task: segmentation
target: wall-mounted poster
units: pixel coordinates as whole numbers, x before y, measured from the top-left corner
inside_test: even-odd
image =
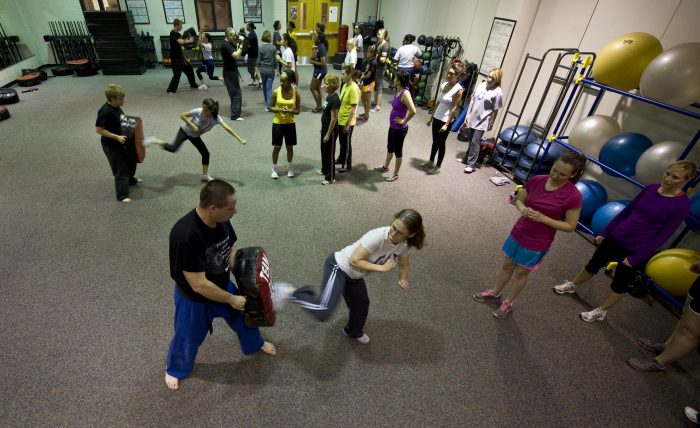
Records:
[[[242,0],[243,6],[243,11],[244,21],[247,22],[262,23],[262,0]]]
[[[145,0],[126,0],[127,10],[131,10],[134,20],[134,24],[150,24],[147,8]]]
[[[181,0],[163,0],[163,5],[166,19],[166,23],[171,24],[176,18],[181,20],[185,24],[184,12]]]
[[[517,21],[501,18],[494,18],[493,22],[481,64],[479,74],[487,76],[490,70],[501,67],[511,39]]]

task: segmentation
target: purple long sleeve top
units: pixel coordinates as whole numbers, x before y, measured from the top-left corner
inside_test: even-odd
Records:
[[[689,198],[683,193],[670,197],[662,195],[658,192],[660,184],[652,184],[644,188],[625,209],[616,216],[601,232],[600,236],[613,238],[624,247],[633,252],[628,258],[629,265],[634,266],[647,258],[670,238],[689,213],[690,203]]]

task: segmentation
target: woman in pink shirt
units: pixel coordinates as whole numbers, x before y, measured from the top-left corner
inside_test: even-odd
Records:
[[[492,314],[498,318],[505,318],[512,310],[512,303],[526,285],[531,272],[539,267],[540,263],[549,250],[557,231],[572,232],[576,228],[582,204],[582,198],[575,184],[585,169],[586,163],[585,156],[568,151],[557,159],[548,175],[538,175],[527,181],[517,197],[514,204],[522,216],[516,223],[502,248],[505,259],[494,287],[473,295],[474,300],[480,302],[495,302],[500,305]],[[509,293],[503,301],[501,293],[512,277],[513,283]]]

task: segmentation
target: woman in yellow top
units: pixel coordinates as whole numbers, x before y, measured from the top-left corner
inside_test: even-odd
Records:
[[[294,174],[292,165],[293,153],[293,148],[297,143],[297,139],[294,115],[300,114],[300,97],[296,87],[292,85],[295,81],[295,72],[290,70],[282,72],[280,79],[281,86],[274,90],[270,102],[270,111],[275,114],[273,121],[272,134],[272,143],[273,147],[272,156],[272,166],[271,179],[278,179],[277,166],[278,157],[283,141],[285,143],[287,154],[287,176],[291,178]]]
[[[353,68],[350,64],[343,66],[343,73],[342,77],[344,84],[341,91],[340,96],[341,105],[338,113],[339,139],[340,148],[336,164],[341,164],[338,172],[342,173],[351,170],[351,160],[352,152],[351,141],[353,129],[356,122],[357,107],[360,96],[360,89],[353,79]]]

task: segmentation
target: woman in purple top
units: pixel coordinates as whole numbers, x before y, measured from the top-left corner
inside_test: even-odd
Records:
[[[538,175],[527,181],[517,197],[514,204],[522,216],[516,223],[502,248],[505,259],[493,288],[473,295],[474,300],[481,302],[494,302],[500,305],[492,314],[498,318],[505,318],[512,310],[512,304],[514,300],[526,286],[530,273],[537,268],[552,244],[556,231],[573,232],[577,225],[582,204],[581,195],[574,184],[584,171],[586,164],[585,156],[568,151],[557,159],[548,175]],[[513,284],[505,300],[501,299],[501,292],[513,276]]]
[[[392,102],[392,110],[390,114],[390,127],[388,132],[387,149],[387,154],[384,164],[375,168],[375,171],[384,173],[389,171],[389,165],[394,154],[396,155],[396,159],[393,174],[384,180],[390,182],[397,180],[402,161],[402,151],[403,145],[408,129],[408,123],[417,111],[408,88],[410,77],[407,72],[402,71],[397,73],[394,79],[394,85],[396,88],[396,94]]]
[[[587,322],[600,321],[604,320],[608,309],[624,297],[626,286],[632,278],[636,270],[642,270],[644,262],[663,244],[669,239],[688,214],[690,204],[688,198],[682,190],[685,184],[695,175],[697,168],[694,163],[687,161],[676,161],[669,165],[660,184],[653,184],[644,188],[634,200],[607,225],[599,235],[595,237],[595,242],[598,247],[586,266],[576,276],[572,281],[567,281],[553,288],[557,294],[574,293],[576,286],[589,280],[603,267],[614,260],[618,263],[609,292],[601,306],[590,311],[580,313],[581,319]]]

